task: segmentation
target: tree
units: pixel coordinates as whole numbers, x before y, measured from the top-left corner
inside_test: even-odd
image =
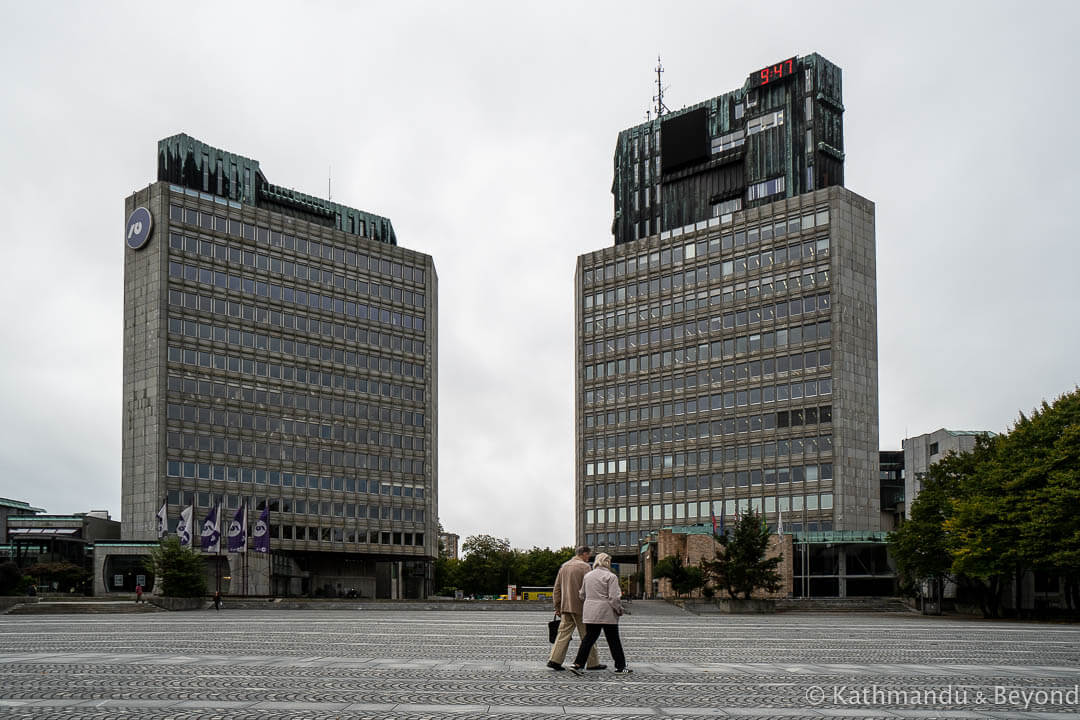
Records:
[[[965,471],[960,459],[951,456],[931,467],[923,480],[923,487],[910,508],[910,519],[889,535],[890,552],[897,565],[901,586],[908,592],[917,593],[923,582],[931,582],[935,588],[940,588],[940,581],[950,576],[953,560],[949,534],[945,527],[945,521],[952,513],[951,500]]]
[[[573,547],[564,547],[558,550],[553,550],[549,548],[534,547],[520,555],[519,582],[524,586],[548,586],[553,584],[560,566],[573,556]]]
[[[23,583],[23,575],[17,565],[12,561],[7,561],[0,564],[0,595],[12,595],[17,593]]]
[[[57,587],[62,591],[70,589],[83,590],[90,578],[90,574],[83,567],[64,561],[57,562],[38,562],[26,568],[24,572],[28,575],[38,579],[38,585],[51,585],[55,582]]]
[[[914,580],[951,575],[961,588],[976,592],[985,616],[996,616],[1000,611],[1002,590],[1011,580],[1018,608],[1022,575],[1028,571],[1039,571],[1065,578],[1067,600],[1073,608],[1080,599],[1080,516],[1074,510],[1080,502],[1080,390],[1073,390],[1049,404],[1045,403],[1028,417],[1022,414],[1006,435],[978,438],[973,451],[947,457],[929,469],[925,487],[912,504],[912,519],[890,536],[891,550],[903,574]]]
[[[149,558],[144,562],[146,569],[154,575],[157,580],[161,595],[173,597],[199,597],[206,594],[206,566],[202,555],[192,548],[180,546],[179,538],[170,535],[164,539],[157,548],[151,549]]]
[[[732,529],[731,536],[726,532],[713,536],[723,549],[714,561],[702,561],[702,568],[706,576],[718,586],[724,588],[733,600],[741,594],[743,598],[749,598],[754,591],[759,589],[773,593],[781,586],[781,577],[776,569],[781,561],[781,556],[766,557],[770,533],[761,516],[749,511],[741,516]]]
[[[510,549],[509,539],[501,539],[488,535],[469,536],[462,545],[463,558],[460,564],[458,575],[463,591],[470,594],[489,595],[499,595],[504,593],[508,584],[516,577],[515,566],[515,553]]]
[[[658,578],[665,578],[669,580],[677,597],[684,595],[688,596],[696,590],[702,588],[705,583],[705,576],[701,568],[696,566],[684,566],[681,556],[673,555],[659,560],[653,570],[653,577]]]

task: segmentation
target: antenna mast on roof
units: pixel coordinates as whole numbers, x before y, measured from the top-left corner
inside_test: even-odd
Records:
[[[659,54],[657,59],[658,63],[655,69],[657,76],[656,82],[657,88],[657,95],[652,98],[655,103],[655,114],[658,119],[665,113],[670,111],[663,102],[663,96],[665,88],[662,84],[662,80],[661,76],[664,70],[660,61]]]

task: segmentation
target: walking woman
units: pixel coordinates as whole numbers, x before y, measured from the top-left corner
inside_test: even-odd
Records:
[[[602,630],[614,663],[616,673],[628,673],[632,671],[627,667],[619,633],[618,622],[624,611],[621,601],[621,593],[618,578],[611,569],[611,556],[605,553],[599,553],[594,559],[594,569],[584,576],[580,597],[584,600],[583,611],[583,618],[586,628],[586,634],[580,645],[571,670],[576,674],[582,674],[582,668]]]

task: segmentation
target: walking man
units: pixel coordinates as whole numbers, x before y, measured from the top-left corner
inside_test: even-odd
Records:
[[[580,593],[584,576],[592,569],[589,563],[591,548],[583,545],[576,549],[576,555],[561,566],[554,584],[553,592],[554,612],[562,620],[547,665],[551,669],[559,671],[564,670],[563,664],[575,627],[580,639],[585,637],[585,629],[583,618],[583,602]],[[604,670],[606,665],[599,664],[595,644],[589,652],[586,669],[591,670]]]

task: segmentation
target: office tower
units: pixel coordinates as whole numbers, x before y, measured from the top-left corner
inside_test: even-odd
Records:
[[[265,508],[269,511],[271,558],[268,582],[248,577],[246,590],[284,594],[355,594],[370,597],[422,597],[430,592],[432,562],[437,552],[437,280],[431,256],[399,247],[389,219],[269,183],[257,161],[218,149],[181,134],[158,143],[158,181],[126,199],[122,499],[122,536],[131,540],[156,539],[155,512],[167,500],[172,531],[181,508],[193,504],[197,523],[220,501],[226,523],[246,506],[249,531]],[[230,576],[237,582],[236,556],[230,556]]]
[[[734,522],[737,511],[756,510],[775,528],[781,517],[787,531],[877,530],[880,526],[874,204],[842,187],[840,70],[818,55],[788,60],[752,74],[741,89],[620,133],[616,154],[614,245],[578,257],[575,279],[576,387],[576,538],[633,563],[640,540],[663,526]],[[652,208],[653,219],[640,231],[644,207]]]

